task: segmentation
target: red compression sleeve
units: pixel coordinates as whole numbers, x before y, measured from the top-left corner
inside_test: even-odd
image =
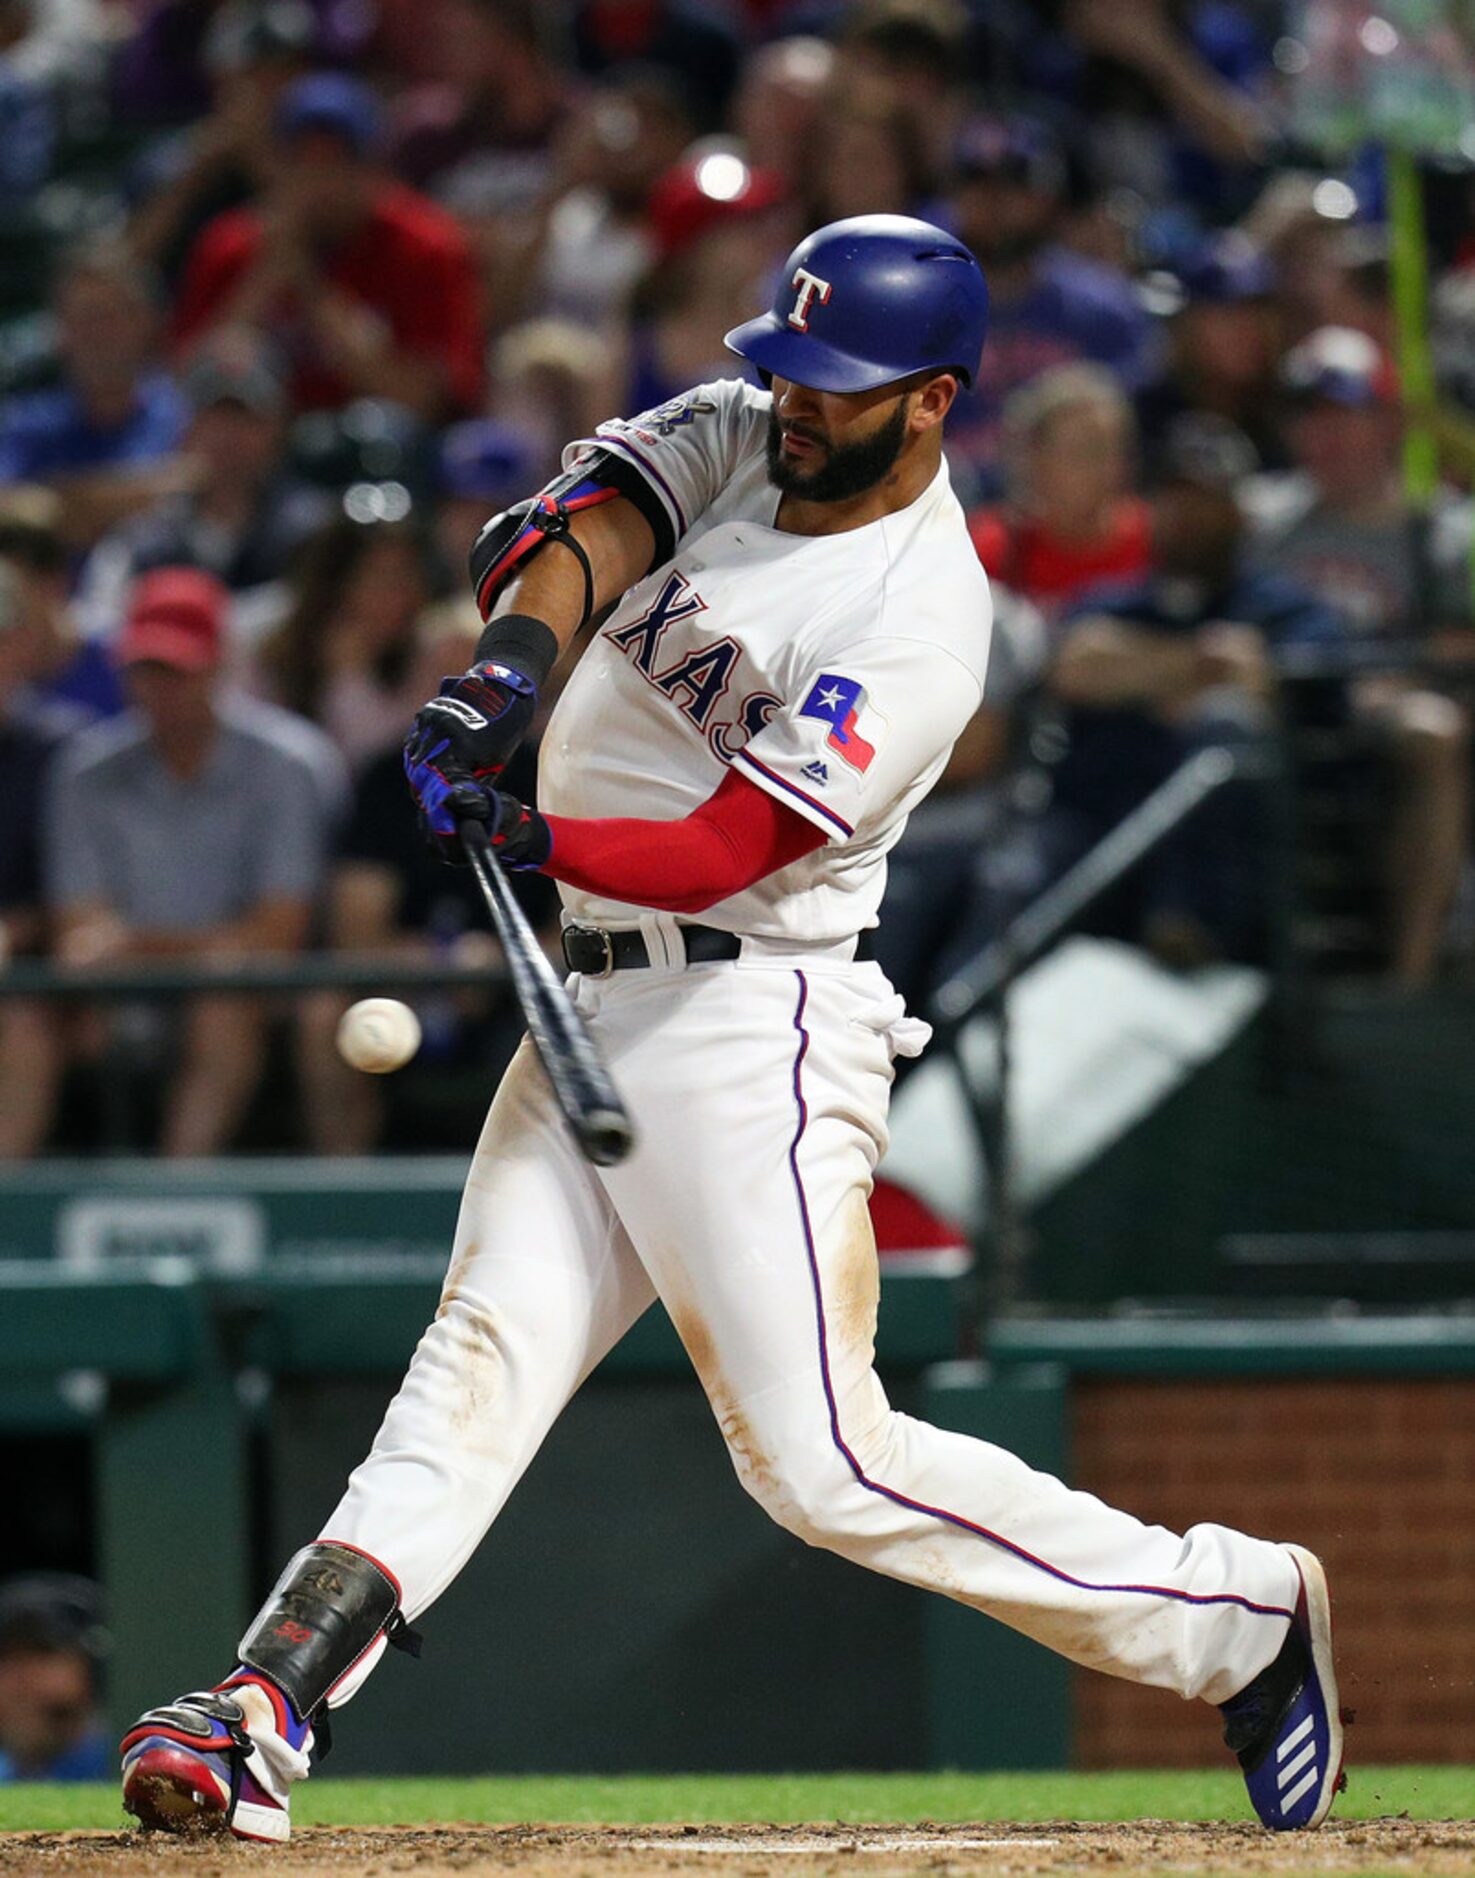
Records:
[[[548,815],[553,852],[541,872],[586,891],[637,905],[678,913],[698,913],[820,847],[827,838],[821,830],[738,772],[730,770],[714,794],[686,817],[672,821],[627,818],[589,819]]]

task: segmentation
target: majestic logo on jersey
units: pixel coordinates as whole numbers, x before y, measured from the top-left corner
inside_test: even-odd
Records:
[[[821,304],[828,303],[832,290],[831,283],[800,267],[793,276],[791,284],[796,290],[795,304],[787,317],[787,325],[801,332],[807,332],[812,307],[817,300]]]
[[[804,765],[801,771],[803,776],[821,786],[827,785],[829,780],[828,766],[822,761],[817,759]]]
[[[868,703],[866,691],[856,680],[822,672],[800,708],[799,716],[819,719],[830,726],[825,746],[840,755],[851,767],[863,773],[869,768],[885,728],[885,719]]]

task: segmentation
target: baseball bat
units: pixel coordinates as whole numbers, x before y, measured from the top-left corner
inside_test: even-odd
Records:
[[[458,833],[506,955],[516,994],[558,1102],[586,1159],[599,1166],[613,1165],[630,1153],[635,1130],[590,1035],[531,929],[506,876],[492,855],[486,829],[479,820],[461,820]]]

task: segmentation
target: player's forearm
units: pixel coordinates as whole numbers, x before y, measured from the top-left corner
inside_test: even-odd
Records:
[[[570,530],[588,557],[594,592],[592,611],[595,615],[619,600],[650,568],[656,541],[649,523],[627,497],[620,496],[578,513],[571,520]],[[587,591],[583,571],[575,553],[551,543],[500,589],[488,618],[493,622],[508,614],[529,616],[546,624],[557,639],[560,653],[567,648],[583,622]]]
[[[711,830],[683,822],[669,823],[622,818],[584,820],[549,816],[554,852],[542,871],[567,884],[595,894],[632,904],[677,913],[698,913],[751,884],[726,843]]]
[[[630,904],[679,913],[698,913],[746,888],[822,845],[826,838],[818,829],[737,773],[731,771],[716,793],[688,816],[672,821],[626,818],[590,819],[547,816],[553,851],[541,871],[569,885]]]

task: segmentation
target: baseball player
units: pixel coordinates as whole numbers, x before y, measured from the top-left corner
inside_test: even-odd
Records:
[[[527,1042],[500,1086],[471,1166],[443,1297],[372,1448],[317,1538],[290,1561],[221,1684],[146,1713],[124,1738],[124,1804],[144,1825],[286,1840],[290,1783],[307,1775],[314,1737],[468,1560],[573,1391],[657,1296],[682,1336],[743,1486],[799,1538],[975,1607],[1088,1666],[1220,1704],[1258,1816],[1274,1829],[1319,1825],[1339,1784],[1342,1750],[1324,1575],[1311,1554],[1206,1523],[1180,1535],[1145,1525],[983,1443],[895,1413],[872,1368],[879,1278],[865,1201],[885,1137],[892,1062],[926,1040],[868,954],[890,850],[982,698],[991,604],[941,452],[948,407],[978,369],[988,294],[972,254],[944,230],[908,218],[865,215],[819,229],[792,253],[775,306],[727,335],[765,384],[713,383],[572,445],[549,488],[486,524],[471,560],[486,627],[475,664],[417,715],[405,762],[427,833],[454,853],[459,820],[482,819],[503,865],[544,870],[562,884],[570,991],[612,1067],[639,1132],[634,1154],[606,1170],[582,1160]],[[558,656],[591,620],[596,629],[545,730],[536,810],[495,787]]]

